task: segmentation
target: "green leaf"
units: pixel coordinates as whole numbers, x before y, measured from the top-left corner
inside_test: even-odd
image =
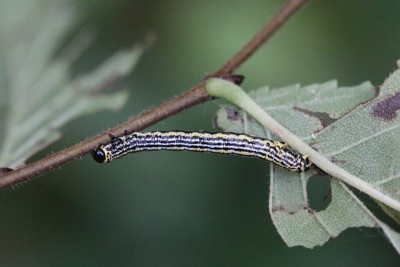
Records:
[[[299,245],[311,248],[315,246],[324,244],[329,238],[335,237],[347,228],[363,226],[372,227],[381,227],[398,252],[400,235],[376,218],[348,188],[345,184],[335,179],[330,182],[332,199],[328,206],[322,211],[313,210],[310,206],[307,189],[307,185],[314,171],[298,174],[289,172],[279,167],[271,166],[270,179],[270,193],[269,210],[276,228],[289,247]],[[330,82],[320,85],[314,85],[305,87],[293,86],[272,90],[262,88],[249,93],[255,102],[244,99],[233,87],[222,81],[220,82],[210,81],[207,88],[211,95],[224,97],[229,94],[233,95],[226,98],[243,107],[255,105],[259,106],[293,133],[309,143],[315,143],[315,135],[329,128],[337,129],[336,135],[330,138],[336,141],[335,148],[340,150],[343,129],[338,129],[334,126],[340,123],[343,118],[352,116],[359,108],[353,109],[355,105],[365,102],[375,96],[375,90],[370,83],[364,83],[358,86],[337,88],[336,83]],[[271,137],[270,132],[250,115],[234,106],[225,106],[218,111],[215,119],[216,125],[227,131],[242,132],[258,136]],[[266,115],[257,110],[252,113],[262,116]],[[356,119],[352,125],[357,128]],[[226,88],[216,89],[221,86]],[[346,135],[343,139],[350,138]],[[358,131],[353,129],[353,133]]]
[[[326,241],[337,236],[347,228],[364,226],[371,227],[376,227],[377,223],[373,216],[369,216],[367,209],[347,187],[341,182],[335,179],[331,183],[331,188],[332,200],[326,209],[316,212],[311,209],[308,202],[306,190],[297,193],[302,193],[303,199],[295,201],[294,197],[301,194],[293,194],[294,196],[289,196],[282,194],[282,190],[293,181],[287,182],[291,178],[284,175],[282,170],[277,171],[277,175],[271,180],[271,196],[269,208],[274,224],[281,236],[289,247],[300,245],[308,248],[312,248],[317,245],[323,245]],[[298,179],[290,177],[302,183],[307,183],[308,179]],[[278,188],[272,188],[273,186]]]
[[[9,0],[0,0],[0,143],[0,166],[13,167],[24,163],[26,159],[56,140],[61,136],[59,128],[71,120],[85,114],[107,109],[118,110],[123,106],[128,97],[128,93],[124,90],[105,92],[115,81],[130,73],[144,49],[139,46],[116,53],[89,73],[70,76],[69,71],[71,65],[90,44],[93,35],[85,29],[65,46],[65,36],[77,22],[78,18],[74,9],[70,2],[45,0],[19,1]],[[65,48],[59,52],[60,45]]]
[[[322,130],[326,125],[350,110],[357,104],[366,101],[375,95],[375,89],[368,81],[355,87],[338,87],[336,81],[329,81],[327,83],[302,87],[296,85],[270,90],[267,86],[248,93],[258,104],[274,118],[287,128],[304,139],[311,138],[311,134],[319,130]],[[232,106],[227,106],[226,110],[219,110],[223,113],[217,115],[218,123],[223,129],[226,122],[228,127],[242,127],[243,131],[247,127],[255,127],[257,136],[266,136],[264,127],[259,123],[255,122],[251,125],[247,125],[241,124],[240,117],[245,116],[245,113],[239,110],[234,110]],[[236,120],[230,119],[236,111],[239,113]],[[223,115],[229,112],[230,117]],[[225,118],[229,121],[224,122]]]
[[[366,103],[362,104],[333,124],[316,134],[313,146],[320,152],[327,156],[340,167],[352,173],[356,173],[356,175],[374,186],[387,195],[396,200],[400,201],[400,160],[400,119],[397,114],[400,107],[400,70],[396,70],[385,82],[381,87],[379,95]]]

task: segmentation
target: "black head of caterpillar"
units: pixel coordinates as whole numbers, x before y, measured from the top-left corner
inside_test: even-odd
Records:
[[[99,148],[98,148],[94,150],[93,150],[91,154],[94,160],[99,163],[104,163],[106,158],[106,154],[101,148],[100,146]]]
[[[100,146],[91,153],[94,160],[99,163],[103,163],[111,161],[115,156],[112,155],[114,155],[116,151],[123,151],[124,149],[125,143],[123,139],[124,138],[119,138],[114,136],[114,135],[109,134],[111,141],[108,145],[104,146]],[[128,133],[126,133],[127,137]],[[104,147],[108,147],[107,149]]]
[[[210,152],[224,154],[228,154],[260,158],[264,160],[267,160],[294,172],[303,172],[308,170],[312,164],[307,156],[297,154],[288,149],[286,144],[281,142],[269,140],[243,134],[225,133],[191,132],[173,131],[168,132],[153,132],[125,134],[127,135],[117,138],[111,135],[111,142],[105,145],[100,146],[92,152],[93,159],[100,163],[106,163],[130,153],[135,152],[157,150],[164,150]]]

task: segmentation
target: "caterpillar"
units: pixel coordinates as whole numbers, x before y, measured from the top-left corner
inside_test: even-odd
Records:
[[[290,171],[299,172],[307,171],[311,167],[312,163],[307,155],[300,155],[296,154],[287,148],[287,144],[283,142],[273,141],[244,134],[226,133],[193,132],[175,131],[171,131],[165,132],[158,131],[154,132],[141,133],[137,132],[120,137],[115,137],[110,134],[111,142],[105,145],[101,145],[92,152],[92,156],[95,161],[101,163],[106,163],[132,152],[163,150],[173,150],[177,151],[181,150],[188,151],[207,152],[245,156],[258,158],[272,162]]]

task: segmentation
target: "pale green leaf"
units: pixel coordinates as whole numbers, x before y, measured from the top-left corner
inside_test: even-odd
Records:
[[[336,81],[329,81],[327,83],[302,87],[296,85],[270,90],[267,86],[250,92],[249,95],[274,118],[286,127],[304,139],[310,138],[312,133],[322,129],[329,123],[354,107],[358,103],[366,101],[375,95],[375,89],[368,81],[355,87],[338,87]],[[243,111],[231,109],[228,105],[226,110],[220,110],[222,116],[217,116],[217,124],[224,128],[223,120],[228,119],[228,126],[243,130],[247,130],[246,127],[254,127],[256,136],[266,136],[264,128],[262,125],[256,122],[247,123],[246,119],[241,123],[241,117],[246,115]],[[235,120],[235,112],[238,113]],[[223,115],[228,112],[227,116]]]
[[[326,209],[319,211],[312,210],[309,203],[307,185],[309,178],[315,173],[309,172],[299,174],[291,173],[279,167],[271,166],[270,179],[270,196],[269,209],[276,228],[288,246],[301,245],[310,248],[323,244],[331,238],[335,237],[347,228],[363,226],[372,227],[381,227],[392,242],[399,240],[399,235],[386,226],[374,216],[348,188],[345,184],[336,180],[331,180],[332,200]],[[351,116],[355,105],[365,102],[375,96],[375,91],[370,83],[364,83],[358,86],[337,88],[336,83],[330,82],[322,85],[314,85],[305,87],[293,86],[272,90],[263,88],[248,93],[259,106],[293,133],[310,143],[315,142],[315,135],[329,124],[333,127],[342,120],[341,116]],[[228,131],[241,132],[264,137],[270,137],[270,133],[266,129],[247,113],[232,106],[225,106],[219,110],[215,119],[216,125]],[[338,132],[333,139],[339,142],[342,134]],[[392,243],[397,250],[399,243]],[[224,88],[224,92],[229,92],[229,88]],[[340,144],[336,143],[336,149],[340,148]],[[357,123],[352,121],[355,128]]]
[[[117,53],[98,65],[95,69],[85,74],[77,74],[72,77],[69,72],[71,65],[90,44],[93,34],[89,31],[83,30],[65,46],[63,43],[66,35],[76,23],[78,19],[71,1],[34,0],[30,1],[18,0],[0,0],[0,166],[12,167],[24,163],[26,159],[56,140],[61,136],[59,128],[72,119],[85,114],[105,109],[118,110],[123,106],[127,99],[128,95],[127,91],[105,92],[108,88],[120,78],[130,73],[142,53],[142,47],[138,46]],[[59,52],[61,45],[64,49]]]
[[[285,174],[285,170],[276,169],[275,174],[271,176],[270,199],[269,208],[274,223],[278,231],[288,246],[295,246],[300,245],[308,248],[312,248],[317,245],[322,245],[328,240],[337,236],[347,228],[364,226],[371,227],[376,227],[378,223],[356,196],[349,190],[345,184],[335,179],[331,180],[331,192],[332,200],[326,209],[317,212],[311,209],[307,196],[307,191],[305,188],[311,174],[307,173],[300,178]],[[292,188],[296,188],[298,192],[292,192]],[[290,186],[294,183],[300,183],[296,186]],[[303,191],[298,189],[303,187]]]
[[[319,151],[327,156],[340,167],[356,175],[369,183],[395,200],[400,200],[400,119],[397,112],[400,107],[400,70],[396,70],[393,74],[391,74],[382,86],[378,96],[371,100],[359,106],[350,113],[346,115],[339,120],[322,131],[316,134],[313,146]]]

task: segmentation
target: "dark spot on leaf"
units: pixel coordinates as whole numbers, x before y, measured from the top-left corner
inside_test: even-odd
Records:
[[[318,119],[324,128],[336,121],[331,117],[330,117],[328,113],[324,112],[318,112],[312,111],[298,107],[294,107],[295,110],[299,111],[308,115],[312,117],[314,117]]]
[[[398,93],[394,95],[377,103],[373,108],[373,115],[374,117],[378,117],[385,120],[393,120],[396,116],[396,112],[400,107],[400,93]]]
[[[243,81],[244,80],[244,76],[243,75],[231,74],[232,75],[227,75],[222,77],[222,79],[224,79],[231,82],[237,84],[235,85],[240,85]]]
[[[228,107],[225,107],[224,109],[226,113],[227,119],[231,121],[239,121],[239,120],[243,121],[243,119],[239,112],[236,109]],[[221,127],[219,125],[218,116],[214,116],[212,124],[213,124],[213,127],[217,128]]]
[[[297,212],[301,209],[297,210],[292,210],[288,211],[283,205],[278,205],[280,206],[275,206],[272,208],[272,212],[284,212],[288,214],[289,215],[293,215],[297,214]],[[314,211],[307,205],[306,204],[303,208],[303,210],[306,210],[307,212],[312,214]]]
[[[276,206],[272,208],[272,212],[283,211],[285,211],[285,208],[281,205],[277,206]]]
[[[338,165],[342,165],[346,163],[348,161],[341,159],[332,158],[331,161],[336,164]]]
[[[236,121],[241,119],[241,117],[238,111],[234,109],[230,108],[225,108],[226,113],[229,120]]]
[[[307,206],[305,206],[304,209],[305,210],[309,213],[312,214],[314,213],[314,211],[311,207]]]

